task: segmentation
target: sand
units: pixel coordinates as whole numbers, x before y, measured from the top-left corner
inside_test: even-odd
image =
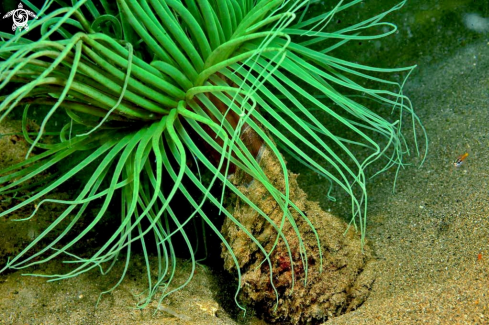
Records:
[[[366,303],[356,311],[332,320],[327,324],[489,324],[489,199],[488,194],[489,172],[487,167],[489,138],[488,132],[489,120],[489,43],[485,40],[461,49],[452,56],[434,64],[419,67],[419,74],[412,79],[405,92],[413,101],[429,135],[429,155],[424,165],[420,169],[409,168],[401,173],[397,183],[396,194],[392,194],[388,175],[384,175],[374,182],[371,192],[368,233],[378,260],[376,264],[378,275],[370,296]],[[464,164],[456,169],[451,163],[464,152],[470,153]]]

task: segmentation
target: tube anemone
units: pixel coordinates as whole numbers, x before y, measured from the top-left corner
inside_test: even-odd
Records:
[[[28,205],[36,206],[27,221],[47,201],[67,207],[53,222],[2,269],[21,269],[46,262],[63,254],[75,267],[63,275],[42,275],[53,280],[67,279],[96,268],[107,273],[121,254],[126,256],[122,279],[129,266],[132,245],[141,245],[148,272],[148,292],[140,307],[146,306],[155,296],[160,301],[192,280],[174,288],[171,283],[177,263],[173,242],[176,235],[183,240],[195,268],[195,249],[185,227],[199,218],[221,239],[225,268],[236,273],[239,283],[235,298],[239,307],[238,294],[242,288],[244,300],[259,307],[268,318],[299,322],[321,320],[355,308],[363,302],[356,288],[372,282],[361,275],[371,255],[365,243],[368,177],[393,167],[399,169],[409,148],[403,134],[403,116],[410,116],[416,152],[418,148],[416,128],[422,126],[402,90],[403,84],[379,77],[391,73],[410,73],[414,67],[390,69],[374,68],[334,57],[335,50],[353,40],[371,40],[395,33],[396,26],[381,21],[389,12],[399,9],[404,3],[357,24],[336,31],[330,22],[335,15],[353,10],[360,0],[342,1],[326,12],[318,1],[278,0],[160,0],[132,1],[118,0],[116,4],[83,0],[73,6],[54,9],[50,0],[41,9],[31,6],[39,18],[29,22],[29,29],[15,35],[3,33],[0,51],[0,121],[18,110],[23,110],[23,135],[30,145],[26,160],[0,171],[0,195],[29,190],[31,196],[0,214],[1,218]],[[281,152],[300,162],[351,196],[351,221],[348,225],[321,211],[317,205],[306,200]],[[71,250],[107,215],[110,204],[120,197],[121,222],[106,241],[92,256],[76,256]],[[70,200],[52,199],[49,195],[79,175],[85,180]],[[214,216],[203,210],[204,203],[216,206],[225,225],[219,230]],[[28,130],[27,123],[33,111],[42,115],[38,131]],[[182,203],[179,197],[193,210],[188,216],[177,215],[176,208]],[[93,207],[97,211],[81,230],[75,227]],[[371,109],[365,105],[386,107],[398,117],[388,121],[382,109]],[[36,186],[35,179],[48,171],[57,175]],[[324,292],[319,312],[316,300],[309,297]],[[344,285],[330,284],[348,272]],[[373,174],[367,175],[367,166],[381,164]],[[299,301],[296,291],[309,296],[307,301]],[[47,244],[43,239],[54,232],[55,238]],[[333,291],[348,293],[340,298]],[[365,87],[375,82],[379,89]],[[360,232],[359,239],[350,227]],[[326,117],[331,125],[322,122]]]

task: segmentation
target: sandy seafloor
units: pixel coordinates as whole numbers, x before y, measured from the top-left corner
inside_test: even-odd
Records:
[[[484,33],[464,30],[460,21],[456,30],[449,30],[452,21],[438,22],[448,16],[462,19],[467,1],[460,1],[461,6],[453,5],[445,11],[433,5],[423,9],[416,7],[417,1],[398,14],[396,22],[404,34],[413,33],[404,45],[411,56],[407,59],[397,58],[404,50],[395,49],[392,61],[418,65],[405,89],[425,127],[429,137],[429,153],[422,168],[408,167],[400,172],[394,195],[392,191],[393,170],[372,180],[369,192],[368,239],[375,252],[377,277],[368,300],[357,310],[326,322],[333,324],[489,324],[489,49],[489,30]],[[94,272],[60,282],[47,283],[45,279],[21,276],[21,271],[0,275],[0,324],[232,324],[237,323],[222,306],[223,295],[233,295],[232,291],[224,292],[218,276],[206,267],[198,267],[193,280],[188,286],[169,297],[158,311],[155,303],[143,311],[131,309],[137,300],[134,294],[144,289],[144,266],[140,262],[118,289],[103,298],[96,309],[94,305],[100,291],[107,289],[117,281],[116,274],[103,277]],[[345,217],[348,209],[346,200],[333,206],[324,195],[328,185],[311,172],[302,170],[299,180],[310,199],[319,201],[323,207]],[[38,268],[36,272],[56,273],[64,268],[58,261]],[[470,154],[461,168],[453,168],[452,161],[465,152]],[[238,322],[250,324],[265,324],[252,317]],[[190,270],[183,268],[182,275]],[[420,17],[418,10],[424,10]]]
[[[370,296],[366,303],[356,311],[327,323],[336,324],[489,324],[489,171],[487,163],[489,158],[489,43],[485,40],[461,49],[446,59],[426,67],[420,66],[420,73],[412,79],[405,91],[413,101],[429,135],[429,155],[421,169],[409,168],[402,171],[398,180],[395,194],[391,194],[391,182],[388,174],[375,181],[370,193],[369,206],[368,236],[378,259],[376,266],[378,276]],[[470,155],[459,169],[451,165],[456,157],[466,152]]]

